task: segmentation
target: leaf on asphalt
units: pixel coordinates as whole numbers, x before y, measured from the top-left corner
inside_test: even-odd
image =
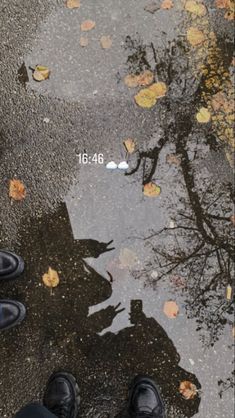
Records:
[[[180,166],[181,162],[181,158],[175,154],[168,154],[166,157],[166,161],[168,164],[172,164],[178,166]]]
[[[100,40],[101,45],[103,49],[110,49],[112,45],[112,40],[110,36],[102,36]]]
[[[138,262],[138,258],[136,254],[131,250],[127,248],[123,248],[125,249],[121,249],[119,257],[119,259],[121,267],[131,267]]]
[[[89,42],[89,39],[87,37],[81,36],[80,39],[80,45],[81,47],[85,47],[88,46]]]
[[[204,33],[195,27],[190,27],[187,32],[187,39],[189,43],[193,46],[197,46],[201,44],[205,41],[205,37]]]
[[[199,123],[208,123],[210,121],[211,117],[211,115],[207,108],[203,107],[202,107],[198,110],[200,111],[196,114],[196,118]]]
[[[229,10],[225,13],[224,17],[226,20],[231,21],[235,19],[235,12],[233,10]]]
[[[26,196],[26,190],[24,185],[20,180],[14,179],[12,180],[10,180],[9,189],[9,197],[13,199],[14,200],[19,201],[23,200]]]
[[[152,182],[149,183],[145,184],[143,190],[144,195],[148,197],[156,197],[160,195],[161,191],[161,187]]]
[[[201,3],[196,2],[198,1],[192,0],[187,0],[185,4],[185,10],[197,16],[205,16],[207,12],[206,7]]]
[[[127,152],[131,154],[132,153],[135,151],[135,141],[133,139],[129,138],[127,139],[123,142],[123,143],[125,147]]]
[[[81,31],[89,31],[93,29],[94,27],[95,29],[96,23],[94,21],[90,20],[85,20],[87,21],[82,22],[81,27]]]
[[[128,86],[126,87],[133,88],[134,88],[138,86],[139,85],[138,82],[138,76],[133,74],[131,74],[127,75],[124,79],[124,83]]]
[[[72,9],[76,8],[80,8],[80,0],[67,0],[66,5],[67,8]]]
[[[232,298],[232,289],[231,285],[228,285],[226,289],[226,298],[229,302]]]
[[[141,86],[146,86],[150,85],[153,81],[154,80],[154,76],[152,72],[149,70],[144,70],[138,77],[137,75],[138,81],[138,85]]]
[[[170,9],[174,7],[174,4],[172,0],[163,0],[162,4],[161,5],[161,9]]]
[[[178,316],[179,312],[179,308],[176,302],[172,301],[168,301],[166,302],[165,302],[163,310],[165,315],[169,318],[174,319]]]
[[[148,89],[154,93],[156,98],[164,97],[166,95],[167,91],[167,87],[165,83],[163,82],[159,82],[152,84]]]
[[[212,96],[211,102],[212,108],[213,106],[214,111],[218,111],[219,109],[223,108],[224,105],[227,99],[226,98],[225,94],[221,91],[218,92]]]
[[[216,0],[215,3],[217,8],[221,9],[225,8],[229,8],[230,4],[230,1],[228,0]]]
[[[52,288],[57,287],[59,283],[59,277],[57,271],[52,269],[53,268],[49,267],[48,272],[44,274],[42,278],[43,282],[47,287]]]
[[[192,382],[188,381],[182,381],[180,384],[179,390],[183,397],[187,400],[194,399],[197,394],[197,387]]]
[[[39,82],[43,81],[48,79],[50,75],[50,71],[49,68],[45,66],[37,65],[34,70],[33,72],[33,76],[34,80],[38,81]]]
[[[140,90],[135,97],[135,100],[138,106],[149,109],[153,107],[156,103],[157,101],[156,94],[148,88],[146,88],[141,90]]]
[[[155,2],[154,2],[147,4],[144,8],[144,10],[150,13],[154,14],[156,11],[160,9],[160,6]]]

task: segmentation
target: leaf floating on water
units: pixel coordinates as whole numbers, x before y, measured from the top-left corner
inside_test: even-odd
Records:
[[[154,14],[158,9],[159,11],[160,7],[156,2],[154,2],[147,4],[144,8],[144,10],[152,14]]]
[[[154,93],[156,98],[160,98],[165,96],[167,92],[167,87],[165,83],[163,82],[159,82],[152,84],[148,89]]]
[[[156,94],[148,88],[139,91],[135,97],[136,104],[140,106],[140,107],[149,109],[153,107],[156,103],[157,101]]]
[[[210,121],[211,117],[211,115],[207,108],[203,107],[201,108],[200,109],[198,113],[197,112],[196,118],[199,123],[208,123]]]
[[[180,384],[179,390],[183,397],[187,400],[194,399],[197,394],[197,389],[196,385],[189,381],[182,381]]]
[[[52,269],[53,268],[49,267],[48,272],[44,274],[42,278],[44,285],[50,288],[54,288],[58,286],[60,279],[59,281],[59,277],[57,271]]]
[[[201,44],[205,41],[205,37],[204,33],[195,27],[190,27],[187,32],[187,39],[189,43],[193,46],[197,46]]]
[[[179,312],[179,308],[176,302],[172,301],[168,301],[166,302],[165,302],[163,310],[165,314],[168,318],[174,319],[178,316]]]
[[[66,5],[67,8],[72,9],[76,8],[80,8],[80,0],[67,0]]]
[[[24,185],[20,180],[14,179],[12,180],[10,180],[9,189],[9,197],[13,199],[14,200],[19,201],[23,200],[26,196],[26,190]]]
[[[149,183],[145,184],[144,187],[143,192],[145,196],[150,197],[156,197],[160,195],[161,191],[161,187],[152,182]]]
[[[49,68],[45,66],[37,65],[34,70],[33,73],[33,78],[34,80],[39,82],[44,81],[48,79],[50,75],[50,71]]]
[[[138,81],[138,85],[141,86],[146,86],[150,85],[153,81],[154,80],[154,76],[151,70],[146,70],[143,72],[138,76],[137,77]]]
[[[162,4],[161,5],[161,9],[170,9],[174,7],[174,4],[172,0],[163,0]]]
[[[226,298],[229,302],[232,298],[232,289],[231,285],[228,285],[226,289]]]
[[[110,49],[112,45],[112,40],[110,36],[102,36],[100,40],[101,45],[103,49]]]
[[[198,1],[191,0],[187,0],[185,4],[185,10],[197,16],[205,16],[207,12],[206,7],[201,3],[196,2]]]
[[[88,46],[89,42],[89,39],[85,37],[81,36],[80,39],[80,45],[81,47],[85,47]]]
[[[88,20],[84,21],[81,25],[81,31],[89,31],[93,29],[94,27],[95,29],[96,23],[94,21],[90,20]]]
[[[135,151],[135,141],[133,139],[129,138],[127,139],[123,142],[123,143],[125,147],[127,152],[131,154]]]

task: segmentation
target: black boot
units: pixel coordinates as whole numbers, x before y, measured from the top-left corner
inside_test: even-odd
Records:
[[[24,263],[23,259],[19,256],[13,253],[8,251],[3,250],[1,251],[0,252],[0,283],[2,279],[3,280],[13,279],[17,277],[23,272],[24,268]]]
[[[137,376],[132,383],[129,395],[129,411],[131,418],[164,418],[165,416],[164,406],[158,390],[157,386],[153,380],[146,376]]]
[[[24,318],[26,314],[26,310],[24,306],[19,302],[11,300],[0,300],[0,331],[8,329],[13,327],[19,324]]]
[[[80,404],[79,388],[75,378],[71,374],[64,372],[57,372],[52,375],[49,380],[47,386],[44,396],[43,405],[58,418],[77,418]]]

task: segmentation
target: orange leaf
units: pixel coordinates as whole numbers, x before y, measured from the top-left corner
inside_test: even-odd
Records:
[[[58,286],[60,279],[59,281],[59,277],[57,271],[52,269],[53,268],[49,267],[48,272],[43,275],[42,279],[44,284],[48,287],[53,288]]]
[[[182,381],[180,384],[179,390],[180,392],[186,400],[188,400],[192,399],[196,396],[198,391],[197,392],[197,387],[192,382],[188,381]]]
[[[135,150],[135,141],[133,139],[129,138],[127,139],[123,142],[123,143],[128,153],[130,153],[130,154],[134,152]]]
[[[150,182],[150,183],[144,185],[144,195],[148,197],[154,197],[159,196],[161,192],[161,188],[154,183]]]
[[[229,8],[230,4],[230,1],[228,0],[216,0],[215,5],[216,3],[216,7],[221,9],[225,8]]]
[[[9,197],[17,201],[19,201],[23,200],[26,196],[26,190],[24,185],[20,180],[14,179],[12,180],[10,180],[9,191]]]
[[[153,81],[154,77],[153,73],[149,70],[146,70],[143,72],[138,76],[137,77],[138,81],[138,85],[141,86],[146,86],[150,85]]]
[[[165,302],[163,310],[165,314],[167,317],[172,319],[173,317],[174,319],[178,316],[179,312],[179,308],[176,302],[172,301],[168,301],[166,302]]]
[[[162,4],[161,5],[161,9],[171,9],[174,5],[173,1],[171,0],[163,0]]]
[[[66,7],[70,9],[79,8],[80,8],[80,0],[67,0]]]
[[[94,21],[90,20],[88,20],[84,21],[81,25],[81,30],[84,31],[89,31],[93,29],[94,27],[95,29],[96,23]]]

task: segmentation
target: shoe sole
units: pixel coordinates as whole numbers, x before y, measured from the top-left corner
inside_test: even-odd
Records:
[[[149,385],[153,386],[157,393],[159,398],[162,405],[162,418],[165,418],[165,410],[163,401],[157,384],[156,384],[154,380],[147,376],[143,375],[137,375],[131,383],[129,387],[129,393],[128,400],[129,398],[128,406],[128,410],[131,414],[131,403],[132,395],[137,385],[138,385],[145,382],[151,384]]]
[[[17,261],[18,265],[16,269],[12,272],[7,275],[3,276],[0,275],[0,281],[2,280],[6,281],[8,280],[12,280],[16,278],[22,274],[25,266],[24,261],[21,257],[10,251],[1,250],[1,252],[12,255]]]
[[[58,377],[61,376],[66,378],[70,384],[71,388],[72,388],[75,401],[74,415],[69,418],[77,418],[79,413],[79,409],[81,400],[80,395],[80,389],[77,382],[75,378],[71,373],[61,371],[59,371],[52,374],[47,384],[47,386],[49,385],[52,380],[58,376]],[[46,406],[44,399],[43,402],[44,406]]]
[[[12,324],[2,329],[0,329],[0,331],[3,331],[8,330],[17,326],[23,321],[26,315],[26,309],[24,305],[20,302],[16,301],[12,301],[19,309],[19,316],[16,321]],[[10,301],[8,300],[0,300],[0,303],[7,303]]]

